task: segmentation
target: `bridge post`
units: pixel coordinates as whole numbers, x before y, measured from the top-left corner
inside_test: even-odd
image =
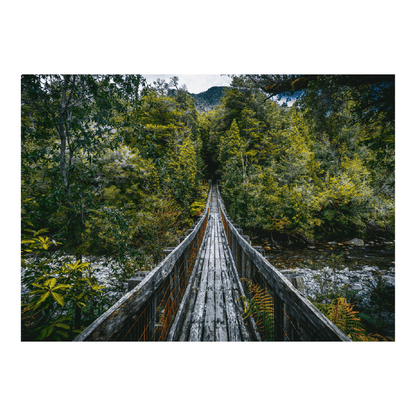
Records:
[[[246,257],[245,255],[246,259],[245,276],[246,280],[253,281],[253,272],[254,268],[253,267],[253,263],[251,259],[247,256]],[[247,281],[243,281],[243,287],[244,291],[246,294],[247,296],[247,288],[248,286]]]
[[[241,278],[244,279],[250,278],[250,274],[251,262],[248,257],[244,250],[242,250],[242,269]],[[242,237],[250,244],[250,237],[247,235],[243,235]]]
[[[189,273],[189,264],[190,250],[190,246],[188,245],[185,250],[183,254],[183,260],[181,266],[181,296],[182,296],[184,292],[185,292],[189,277],[188,275]]]
[[[261,247],[263,246],[253,246],[253,248],[257,251],[264,257],[265,255],[265,250]]]
[[[245,279],[247,278],[246,269],[246,257],[245,253],[243,249],[241,249],[241,269],[240,277],[241,279]]]
[[[251,244],[250,239],[251,238],[247,235],[242,235],[243,238],[250,244]]]
[[[274,293],[274,340],[277,341],[284,341],[285,339],[284,328],[284,303],[276,293]]]
[[[135,288],[138,284],[140,284],[149,272],[147,271],[140,271],[136,273],[135,274],[135,275],[129,279],[128,280],[128,291],[130,291]]]
[[[298,274],[292,270],[281,270],[281,272],[292,284],[297,290],[303,294],[305,290],[305,286],[303,276]],[[290,331],[291,335],[290,339],[296,341],[301,340],[300,332],[301,332],[300,326],[298,321],[291,315],[290,315],[288,310],[285,310],[285,312],[290,318],[290,323],[288,318],[285,317],[286,322],[286,326],[290,326]]]
[[[176,305],[180,306],[179,305],[180,301],[180,278],[179,273],[180,271],[178,262],[175,262],[175,265],[173,269],[172,283],[173,285],[171,293],[172,295],[172,305],[171,318],[173,322],[174,316],[174,312],[176,309]]]

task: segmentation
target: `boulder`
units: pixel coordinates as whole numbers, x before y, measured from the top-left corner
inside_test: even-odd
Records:
[[[358,238],[355,238],[353,239],[349,241],[348,240],[348,244],[356,246],[363,246],[365,245],[363,240]]]

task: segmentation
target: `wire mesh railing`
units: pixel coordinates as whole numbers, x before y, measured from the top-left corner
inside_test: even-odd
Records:
[[[287,278],[270,264],[248,241],[248,237],[242,235],[242,230],[233,224],[227,213],[220,194],[219,195],[219,207],[224,228],[231,254],[233,266],[241,281],[245,292],[246,315],[254,318],[257,330],[263,341],[351,341],[348,337],[341,331],[310,302],[303,295]]]
[[[194,227],[180,244],[175,248],[171,249],[162,262],[146,275],[140,283],[126,294],[115,304],[81,333],[74,341],[165,341],[187,287],[189,279],[193,271],[199,250],[202,243],[208,219],[210,208],[211,193],[210,189],[204,211]]]

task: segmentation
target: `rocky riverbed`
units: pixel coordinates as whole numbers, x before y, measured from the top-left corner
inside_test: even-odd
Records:
[[[365,293],[368,285],[373,283],[381,276],[390,285],[395,286],[395,254],[393,241],[380,244],[369,243],[360,245],[332,242],[324,244],[317,244],[303,248],[271,248],[267,245],[263,246],[267,258],[276,268],[284,273],[295,273],[303,276],[305,284],[305,295],[313,297],[322,287],[322,278],[326,281],[327,285],[335,285],[338,289],[348,284],[350,290],[359,290]]]
[[[365,243],[360,240],[357,245],[346,242],[329,242],[325,244],[317,244],[304,248],[273,247],[265,241],[263,246],[265,250],[267,259],[280,271],[288,277],[293,276],[302,277],[304,285],[301,291],[313,301],[328,302],[331,294],[339,294],[346,298],[362,312],[374,312],[379,307],[379,317],[387,324],[389,336],[394,337],[395,259],[394,242],[384,242],[378,245],[373,242]]]

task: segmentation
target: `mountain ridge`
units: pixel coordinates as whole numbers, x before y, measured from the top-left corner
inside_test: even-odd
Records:
[[[195,94],[196,93],[188,93],[193,97],[195,101],[195,106],[199,112],[207,112],[215,108],[219,104],[222,97],[225,93],[231,87],[223,86],[214,86],[203,92]]]

